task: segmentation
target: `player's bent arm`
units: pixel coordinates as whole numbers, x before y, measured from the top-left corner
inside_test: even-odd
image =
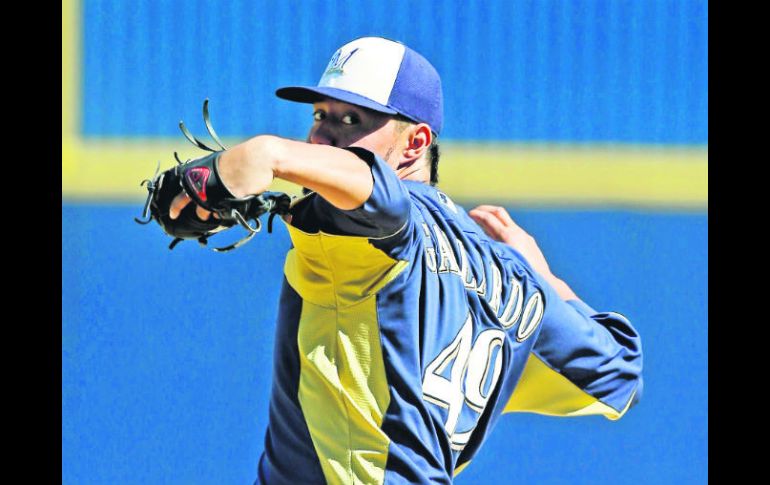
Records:
[[[515,223],[504,208],[493,206],[480,206],[468,213],[489,236],[516,249],[548,285],[543,290],[549,303],[541,324],[541,331],[518,383],[505,408],[505,412],[529,412],[561,416],[601,414],[611,419],[618,419],[640,399],[643,386],[641,339],[629,320],[621,314],[613,312],[597,312],[580,300],[566,283],[554,275],[534,239]]]
[[[347,210],[358,208],[369,198],[373,189],[373,180],[371,170],[367,163],[350,151],[330,146],[310,144],[269,135],[261,135],[250,139],[224,152],[219,161],[219,171],[223,182],[234,195],[238,197],[261,193],[267,189],[274,178],[279,178],[311,189],[337,208]]]
[[[563,300],[580,300],[574,292],[565,282],[553,274],[544,256],[533,237],[516,224],[505,209],[499,206],[481,205],[468,212],[471,218],[481,226],[485,233],[495,240],[506,244],[516,249],[543,278],[547,280]]]
[[[565,302],[551,299],[541,324],[541,331],[528,357],[525,367],[513,392],[505,405],[504,412],[528,412],[556,416],[602,415],[612,420],[618,419],[640,400],[643,388],[643,359],[641,338],[629,320],[617,312],[598,312],[579,300]],[[547,301],[551,288],[543,288]]]
[[[551,285],[559,296],[565,301],[576,300],[580,301],[580,299],[568,285],[562,280],[551,273],[542,276],[551,284]]]

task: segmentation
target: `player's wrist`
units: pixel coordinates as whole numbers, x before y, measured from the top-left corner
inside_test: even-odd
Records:
[[[222,179],[218,169],[218,162],[222,152],[215,152],[206,156],[190,161],[176,168],[180,173],[183,187],[188,195],[201,207],[209,211],[215,211],[222,200],[233,198],[234,196]]]
[[[551,285],[557,293],[564,301],[571,300],[575,300],[579,299],[572,289],[561,279],[550,273],[546,278]]]
[[[223,153],[218,166],[221,179],[235,197],[243,197],[262,193],[267,189],[275,176],[276,152],[276,140],[280,140],[280,138],[267,135],[260,135],[238,145]]]

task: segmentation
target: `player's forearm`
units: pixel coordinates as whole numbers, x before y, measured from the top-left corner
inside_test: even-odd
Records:
[[[292,182],[315,191],[337,208],[346,210],[358,208],[371,196],[373,188],[373,179],[371,169],[361,158],[349,151],[329,146],[312,144],[290,140],[280,139],[274,172],[276,177]]]
[[[549,283],[554,289],[557,293],[564,301],[571,300],[579,300],[578,296],[574,292],[564,281],[549,272],[550,273],[542,275]]]
[[[263,135],[253,138],[230,149],[221,156],[219,163],[220,174],[225,184],[233,194],[239,197],[262,192],[274,177],[292,182],[315,191],[336,207],[347,210],[359,207],[371,196],[373,185],[371,170],[366,163],[353,153],[333,147],[321,145],[314,145],[273,136]]]

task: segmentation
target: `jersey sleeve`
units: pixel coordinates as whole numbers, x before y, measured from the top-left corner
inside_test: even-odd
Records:
[[[399,232],[407,223],[410,213],[410,200],[409,193],[392,168],[387,165],[380,157],[365,149],[358,147],[349,147],[345,149],[355,154],[370,166],[373,179],[373,189],[371,195],[360,207],[350,210],[343,210],[336,207],[317,194],[310,196],[308,200],[298,205],[293,212],[294,219],[292,224],[306,232],[314,233],[319,231],[336,235],[364,236],[372,238],[386,238]]]
[[[616,312],[598,312],[580,300],[563,301],[550,286],[543,287],[548,302],[538,337],[531,349],[521,376],[505,407],[503,412],[529,412],[557,416],[603,415],[612,420],[618,419],[640,399],[642,391],[642,351],[640,336],[626,317]]]

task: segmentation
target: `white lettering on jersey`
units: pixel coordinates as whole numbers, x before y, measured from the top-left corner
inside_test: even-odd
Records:
[[[471,429],[456,430],[466,402],[473,411],[482,414],[491,395],[495,389],[502,370],[503,346],[507,334],[500,329],[488,329],[481,331],[474,341],[473,336],[473,316],[469,313],[463,325],[455,337],[426,367],[423,382],[423,399],[447,410],[447,416],[444,427],[450,439],[450,448],[460,451],[467,445],[475,425]]]
[[[492,272],[492,281],[491,296],[488,302],[491,309],[497,314],[500,304],[502,289],[502,281],[501,272],[497,265],[491,264]]]
[[[480,297],[485,298],[486,298],[486,291],[487,287],[486,280],[486,276],[484,268],[484,265],[482,264],[481,278],[481,282],[478,285],[475,291]]]
[[[476,280],[472,272],[469,264],[467,252],[464,247],[460,240],[455,240],[459,248],[460,252],[460,275],[462,278],[464,285],[467,289],[476,289]]]
[[[544,309],[543,301],[541,293],[537,291],[530,297],[524,310],[521,323],[517,331],[516,339],[520,342],[525,340],[532,335],[542,320]]]
[[[439,273],[449,272],[457,274],[461,274],[458,262],[446,235],[438,226],[434,224],[433,228],[438,244],[438,255],[440,263],[438,269]]]
[[[437,269],[436,252],[434,247],[426,245],[425,249],[426,253],[426,263],[428,268],[431,272],[436,273]],[[430,229],[426,223],[422,223],[423,230],[425,239],[430,240]]]
[[[499,320],[502,325],[506,330],[512,327],[517,321],[521,313],[524,297],[521,284],[517,279],[513,278],[510,280],[511,288],[507,304]]]
[[[459,262],[446,234],[434,223],[433,230],[437,243],[438,253],[435,247],[426,246],[426,264],[429,270],[434,273],[450,273],[458,275],[461,279],[465,288],[476,292],[489,306],[493,311],[500,325],[507,331],[522,319],[516,335],[517,341],[522,342],[534,333],[542,319],[544,311],[543,297],[540,291],[536,291],[525,303],[522,283],[516,277],[510,278],[510,290],[504,305],[502,299],[503,281],[501,268],[496,264],[490,264],[491,278],[491,285],[489,295],[487,293],[486,264],[480,273],[481,280],[478,284],[471,268],[467,251],[460,240],[454,239],[460,252]],[[425,239],[430,239],[431,233],[429,225],[422,223]],[[502,305],[503,311],[499,313]]]

